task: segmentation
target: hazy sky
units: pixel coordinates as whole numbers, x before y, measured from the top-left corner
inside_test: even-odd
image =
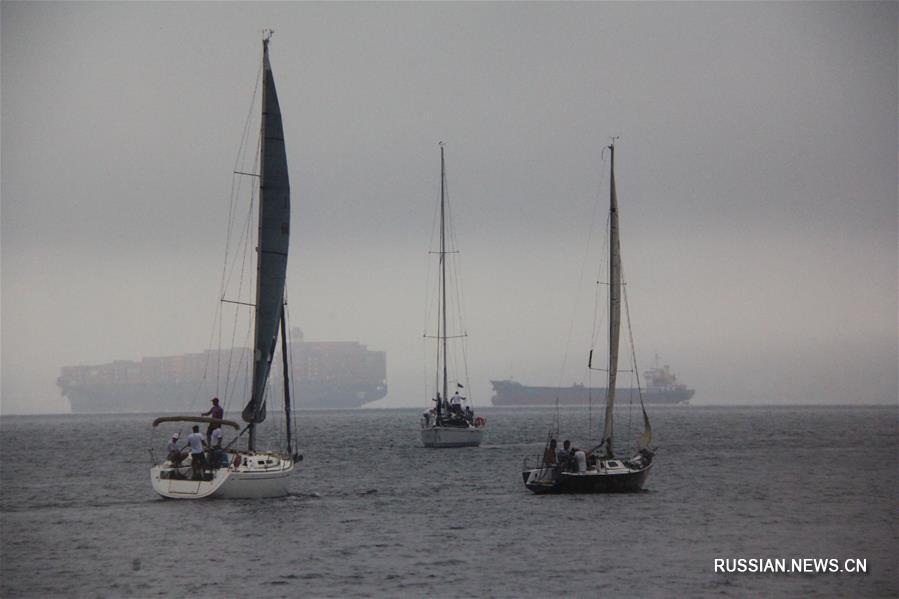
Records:
[[[489,379],[513,376],[521,382],[546,385],[583,380],[593,290],[580,273],[595,271],[600,256],[586,245],[595,204],[605,207],[603,147],[611,135],[621,136],[616,157],[624,260],[639,361],[649,367],[655,351],[697,392],[693,403],[897,402],[897,3],[886,3],[140,3],[2,3],[2,412],[68,411],[54,383],[61,366],[201,351],[208,343],[217,299],[233,166],[259,67],[262,28],[275,29],[271,52],[284,119],[294,207],[288,282],[292,318],[310,340],[356,340],[387,353],[390,393],[378,406],[426,405],[422,341],[432,217],[439,194],[439,140],[446,140],[448,174],[463,271],[473,398],[489,403]]]

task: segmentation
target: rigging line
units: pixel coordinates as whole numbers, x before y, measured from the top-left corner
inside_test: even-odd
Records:
[[[451,261],[452,266],[453,280],[455,284],[456,306],[456,311],[458,327],[462,334],[459,336],[463,338],[467,337],[467,327],[465,322],[464,309],[464,290],[462,274],[461,253]],[[469,365],[469,348],[467,343],[463,340],[460,344],[465,383],[468,390],[466,395],[470,405],[473,405],[472,390],[470,386]],[[455,227],[451,219],[451,242],[453,248],[458,248]]]
[[[593,204],[593,209],[591,213],[590,225],[583,258],[581,264],[576,293],[571,312],[571,316],[569,326],[558,382],[558,387],[561,388],[570,348],[571,340],[573,334],[574,322],[580,297],[587,260],[589,253],[595,227],[595,223],[600,203],[600,196],[597,196]],[[600,176],[600,188],[602,187],[605,176],[604,169],[600,169],[602,174]]]
[[[220,287],[220,298],[225,295],[227,281],[227,268],[229,261],[231,242],[231,236],[236,216],[237,199],[240,195],[241,178],[232,176],[232,186],[229,206],[228,225],[226,232],[225,254]],[[260,62],[247,115],[242,132],[237,154],[232,171],[238,171],[241,163],[245,159],[253,115],[264,65]]]
[[[434,247],[438,237],[438,228],[440,228],[439,235],[443,235],[442,223],[440,219],[442,203],[438,201],[433,204],[431,235],[428,246],[430,254],[440,254],[436,269],[432,260],[428,257],[428,278],[425,299],[425,323],[424,330],[426,335],[432,318],[436,318],[437,324],[436,330],[438,337],[441,333],[440,316],[440,300],[442,288],[442,278],[440,274],[440,267],[444,256],[439,252],[446,249],[438,246],[439,251],[431,251],[430,248]],[[441,350],[439,342],[435,347],[436,366],[434,372],[434,392],[431,397],[435,397],[440,387],[440,368]],[[437,197],[440,198],[444,191],[444,164],[442,159]],[[436,313],[432,313],[432,299],[438,297]],[[427,373],[427,365],[428,355],[425,351],[425,370]],[[423,347],[427,347],[427,343],[423,341]],[[432,268],[434,278],[431,282]],[[436,291],[435,295],[431,295],[432,290]]]
[[[221,297],[224,298],[227,289],[230,285],[234,274],[234,270],[237,266],[238,262],[238,256],[243,255],[246,260],[247,247],[252,234],[252,229],[251,225],[255,213],[254,209],[257,192],[257,186],[252,186],[250,190],[250,201],[248,206],[248,210],[244,219],[245,226],[241,228],[241,235],[237,244],[234,249],[233,257],[226,257],[231,266],[231,270],[223,284]],[[255,155],[254,168],[259,168],[259,163],[261,151],[261,139],[257,144]]]
[[[242,247],[239,276],[236,298],[242,297],[244,282],[249,256],[249,241],[252,229],[252,216],[254,212],[255,200],[255,189],[251,199],[241,238],[241,243],[238,247]],[[238,360],[238,368],[234,367],[234,357],[240,311],[235,307],[232,326],[231,345],[226,371],[226,381],[225,394],[230,396],[229,392],[237,384],[232,385],[232,370],[236,378],[241,370],[241,365],[245,359],[245,352],[241,351]],[[234,267],[238,263],[236,253]],[[250,344],[251,349],[254,344]]]
[[[591,342],[590,347],[595,349],[596,345],[598,328],[604,324],[606,311],[599,312],[600,304],[604,296],[601,296],[603,274],[607,261],[607,250],[609,238],[610,218],[610,213],[606,220],[605,231],[597,276],[594,297],[593,322],[591,334]],[[602,313],[602,317],[598,316]]]
[[[634,376],[636,381],[638,394],[642,412],[645,418],[647,418],[643,399],[641,383],[639,377],[639,370],[636,357],[636,349],[634,344],[629,311],[627,288],[625,285],[623,294],[625,306],[625,312],[629,337],[631,345]],[[621,275],[623,281],[624,277],[623,265],[621,268]]]
[[[228,224],[226,231],[225,249],[220,288],[223,295],[228,261],[228,257],[231,239],[231,233],[236,203],[235,182],[232,176],[232,186],[229,199]],[[246,146],[253,107],[258,89],[263,65],[260,64],[247,118],[245,121],[235,161],[235,171]],[[217,307],[213,315],[213,322],[207,347],[214,347],[214,341],[217,331],[219,340],[221,339],[221,327],[216,324],[221,322],[221,315],[220,306]],[[201,380],[207,381],[211,359],[211,355],[207,352]],[[216,378],[215,393],[219,391],[218,385],[220,369],[220,352],[216,353]],[[194,396],[191,403],[195,404],[202,385],[198,385],[195,390]]]
[[[260,63],[248,112],[244,125],[238,150],[233,169],[233,173],[239,170],[240,164],[244,158],[249,136],[250,126],[258,92],[260,85],[262,70],[262,64]],[[241,184],[241,180],[232,176],[232,185],[228,221],[228,228],[226,233],[225,256],[225,261],[222,274],[221,287],[222,294],[224,296],[227,265],[230,248],[231,233],[236,215],[236,200],[240,195],[239,189]]]
[[[254,220],[257,191],[257,187],[252,185],[240,241],[236,247],[231,274],[226,285],[230,285],[230,281],[238,264],[237,257],[241,256],[236,298],[241,299],[244,287],[244,282],[250,258],[250,249]],[[226,375],[227,384],[226,391],[231,387],[231,374],[234,359],[233,355],[236,344],[237,325],[239,316],[238,312],[235,308],[232,329],[231,347]],[[261,152],[261,139],[258,139],[256,148],[254,162],[254,168],[258,170]],[[239,361],[243,362],[245,356],[241,355]],[[253,347],[254,343],[248,346]]]
[[[463,332],[461,337],[468,337],[464,315],[464,290],[462,274],[461,254],[458,250],[459,246],[450,198],[448,177],[444,166],[444,188],[448,227],[451,253],[458,254],[450,260],[451,272],[456,298],[456,312],[458,329]],[[474,404],[472,396],[472,389],[470,384],[469,363],[469,351],[468,344],[463,341],[460,345],[465,384],[467,389],[466,396],[470,405]]]
[[[287,343],[288,353],[288,362],[290,373],[289,383],[290,391],[290,396],[293,400],[291,406],[291,413],[293,436],[295,441],[294,446],[294,453],[298,453],[298,444],[299,438],[297,425],[296,406],[298,399],[296,393],[296,384],[295,369],[293,360],[294,356],[293,351],[290,324],[291,320],[288,306],[287,293],[285,290],[284,303],[284,309],[285,327],[288,337]]]

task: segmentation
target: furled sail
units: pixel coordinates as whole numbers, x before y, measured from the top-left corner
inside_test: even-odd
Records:
[[[613,456],[612,442],[613,430],[613,411],[615,396],[618,362],[621,302],[621,268],[617,203],[614,173],[614,144],[609,147],[611,151],[610,204],[610,258],[609,281],[609,354],[607,398],[603,432],[601,444],[609,457]]]
[[[641,434],[638,440],[638,450],[643,450],[648,448],[652,438],[652,431],[648,416],[645,410],[641,405],[644,422],[644,430]]]
[[[264,394],[276,345],[283,303],[288,253],[290,210],[290,190],[281,114],[268,53],[268,40],[263,41],[263,81],[259,203],[254,355],[251,398],[241,414],[245,422],[262,422],[266,416]]]

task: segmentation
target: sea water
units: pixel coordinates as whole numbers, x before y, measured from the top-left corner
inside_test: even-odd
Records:
[[[650,407],[657,458],[645,492],[628,495],[535,496],[525,489],[521,477],[523,457],[537,458],[557,414],[551,409],[485,409],[488,430],[481,448],[425,449],[420,446],[417,410],[367,410],[299,412],[299,449],[305,456],[290,482],[291,495],[275,500],[165,501],[154,494],[149,479],[150,449],[162,455],[166,438],[151,428],[152,415],[2,417],[0,421],[0,594],[4,597],[466,597],[651,597],[710,596],[897,597],[897,409],[893,407]],[[865,559],[867,573],[715,572],[715,559]],[[595,424],[582,409],[568,408],[560,414],[560,436],[582,446],[595,439]]]

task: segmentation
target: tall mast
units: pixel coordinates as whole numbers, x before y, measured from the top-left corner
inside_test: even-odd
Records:
[[[268,70],[263,68],[262,79],[262,96],[261,105],[263,114],[260,120],[260,139],[264,143],[260,143],[259,176],[260,202],[259,200],[258,238],[261,239],[262,234],[264,202],[261,197],[262,191],[265,187],[265,162],[266,147],[265,140],[266,126],[265,111],[268,97],[267,88]],[[254,451],[256,438],[256,420],[249,422],[248,429],[248,451]],[[257,248],[257,294],[256,309],[259,310],[259,283],[262,267],[262,252]],[[268,46],[270,34],[266,33],[263,38],[263,67],[268,63]],[[253,399],[259,406],[262,402],[262,398],[254,397]],[[255,385],[250,393],[256,394]],[[256,355],[253,359],[258,360],[260,356]]]
[[[441,208],[440,212],[441,230],[440,242],[441,246],[440,251],[441,275],[441,306],[442,310],[441,314],[442,324],[443,378],[442,384],[443,396],[445,402],[447,399],[448,385],[447,378],[447,355],[446,296],[446,263],[445,230],[445,170],[444,145],[442,141],[440,144],[441,160]]]
[[[288,353],[286,326],[286,319],[284,305],[282,304],[280,327],[282,344],[282,365],[284,392],[284,405],[286,424],[287,455],[292,456],[292,440],[291,435],[292,413],[290,397]]]
[[[609,292],[609,354],[606,410],[602,442],[609,457],[613,456],[612,438],[613,434],[613,410],[615,397],[618,361],[621,297],[620,272],[621,268],[617,200],[614,173],[614,137],[612,143],[609,147],[611,153],[610,180],[610,213]]]

